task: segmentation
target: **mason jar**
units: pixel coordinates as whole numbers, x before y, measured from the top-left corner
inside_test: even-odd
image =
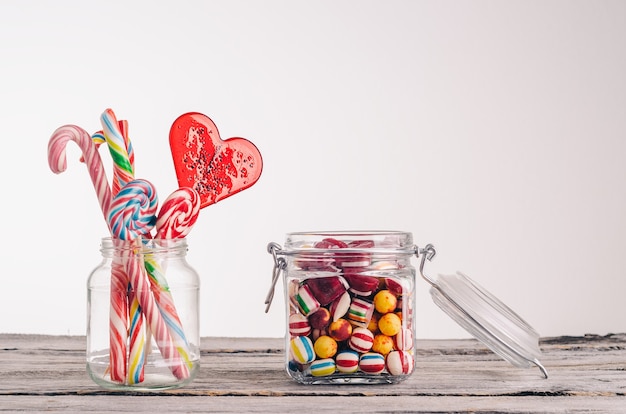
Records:
[[[271,242],[267,249],[275,256],[274,285],[282,272],[286,307],[285,363],[288,374],[299,383],[309,384],[342,383],[396,383],[404,380],[413,373],[415,362],[414,340],[415,336],[415,284],[416,272],[410,261],[416,252],[411,233],[392,231],[370,232],[334,232],[288,233],[283,247]],[[273,285],[266,304],[272,301]]]
[[[97,384],[105,388],[137,391],[176,388],[191,382],[198,371],[200,363],[199,310],[199,275],[186,261],[187,245],[186,239],[140,239],[132,241],[103,238],[100,247],[102,261],[90,274],[87,285],[87,338],[86,361],[88,374]]]

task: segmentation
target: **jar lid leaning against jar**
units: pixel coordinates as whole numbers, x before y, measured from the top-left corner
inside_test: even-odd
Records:
[[[436,249],[428,243],[423,249],[414,245],[412,233],[399,231],[288,232],[283,248],[274,242],[268,244],[268,252],[272,255],[274,263],[271,286],[265,301],[267,313],[271,304],[278,279],[283,278],[286,308],[286,365],[288,374],[297,382],[309,384],[350,383],[398,383],[412,374],[415,361],[413,346],[415,335],[414,309],[416,272],[411,263],[413,256],[420,259],[419,272],[423,279],[431,285],[430,292],[434,302],[457,323],[501,357],[516,366],[527,368],[536,365],[546,379],[549,375],[539,360],[541,352],[538,346],[539,335],[532,327],[501,301],[463,274],[441,275],[435,280],[424,274],[425,261],[434,259]]]

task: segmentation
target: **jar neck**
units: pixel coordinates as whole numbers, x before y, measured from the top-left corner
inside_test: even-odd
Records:
[[[150,239],[142,238],[129,241],[107,237],[101,240],[100,249],[101,253],[104,258],[111,258],[117,256],[127,256],[130,254],[158,255],[162,257],[185,257],[188,249],[186,238],[174,239]]]

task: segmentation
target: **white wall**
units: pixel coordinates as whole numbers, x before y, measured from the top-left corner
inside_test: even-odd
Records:
[[[543,335],[625,332],[626,245],[626,3],[619,1],[170,1],[49,1],[16,0],[0,2],[0,114],[3,136],[1,159],[3,230],[1,255],[0,332],[84,334],[87,273],[100,261],[98,246],[106,227],[77,147],[68,149],[68,170],[57,177],[48,170],[46,151],[49,136],[60,125],[74,123],[92,132],[100,129],[99,116],[107,106],[128,121],[136,153],[137,176],[154,182],[163,198],[177,187],[167,140],[170,125],[177,116],[190,110],[205,113],[217,123],[223,138],[243,136],[258,144],[266,166],[256,186],[204,210],[189,238],[189,260],[202,275],[202,336],[283,336],[284,305],[280,291],[269,315],[262,311],[273,263],[264,246],[296,230],[395,229],[413,232],[417,245],[435,244],[439,255],[426,269],[433,274],[464,271],[515,309]],[[431,303],[426,283],[418,284],[418,335],[424,339],[468,336]]]

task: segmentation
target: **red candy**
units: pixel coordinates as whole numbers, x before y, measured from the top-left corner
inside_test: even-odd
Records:
[[[369,266],[371,263],[371,255],[367,253],[347,253],[345,254],[337,253],[337,265],[346,268],[361,268]],[[348,243],[345,247],[352,249],[366,249],[374,247],[374,242],[371,240],[356,240]]]
[[[372,292],[378,288],[379,284],[379,280],[375,277],[362,275],[358,274],[347,273],[343,275],[350,287],[350,291],[358,295],[363,296],[369,296]]]
[[[179,187],[191,187],[199,193],[201,201],[201,208],[208,206],[252,186],[260,178],[263,163],[260,152],[253,143],[243,138],[232,138],[225,140],[221,140],[217,127],[209,117],[199,113],[186,113],[177,118],[170,129],[169,141]]]
[[[307,281],[307,283],[313,295],[322,306],[325,306],[341,296],[346,290],[346,289],[339,277],[332,277],[312,278]]]

